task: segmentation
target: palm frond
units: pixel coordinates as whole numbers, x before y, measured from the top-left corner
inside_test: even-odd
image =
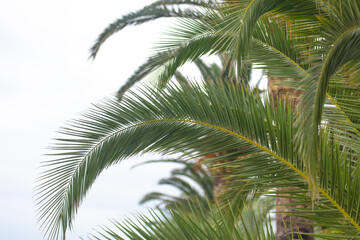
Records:
[[[186,83],[188,82],[188,78],[183,75],[180,71],[176,71],[174,74],[174,77],[176,81],[182,83]]]
[[[126,82],[117,92],[117,99],[121,99],[126,91],[130,89],[133,85],[142,80],[147,76],[164,64],[171,58],[172,54],[171,52],[160,52],[162,53],[158,53],[151,57],[143,64],[139,67],[138,68]]]
[[[90,57],[95,58],[100,48],[105,41],[114,34],[119,31],[130,25],[138,25],[161,18],[177,17],[184,18],[200,18],[201,14],[196,10],[190,8],[186,9],[175,8],[173,7],[169,9],[169,6],[174,6],[178,7],[184,5],[215,8],[216,4],[215,1],[191,0],[160,0],[146,6],[140,10],[127,14],[116,20],[107,27],[99,36],[95,43],[91,49],[91,53]]]
[[[149,58],[146,62],[138,68],[135,72],[127,81],[117,92],[117,96],[120,100],[124,93],[132,87],[136,83],[142,80],[147,76],[153,74],[152,78],[156,78],[160,87],[164,87],[169,82],[170,78],[174,76],[177,72],[178,68],[184,64],[189,58],[193,60],[199,57],[204,55],[210,51],[212,51],[212,44],[216,41],[216,37],[209,36],[205,36],[202,38],[191,40],[184,45],[175,50],[164,51],[158,53],[154,56]],[[194,52],[198,47],[202,48]],[[181,82],[186,79],[181,78]]]
[[[48,236],[55,237],[64,234],[71,225],[80,204],[99,174],[105,169],[131,156],[146,152],[173,153],[182,153],[184,157],[193,158],[216,152],[229,152],[209,161],[221,162],[217,167],[228,167],[231,171],[232,183],[238,187],[230,187],[230,195],[244,192],[243,197],[271,191],[276,187],[293,185],[297,187],[293,192],[296,199],[312,206],[311,198],[307,194],[307,188],[310,181],[298,152],[299,143],[292,141],[298,130],[294,123],[294,117],[291,111],[281,104],[275,108],[248,89],[237,85],[204,83],[204,85],[190,85],[170,86],[159,92],[149,89],[141,90],[141,95],[134,93],[124,97],[122,102],[108,100],[89,111],[81,118],[62,130],[66,137],[57,141],[54,149],[58,151],[53,160],[43,163],[44,171],[39,179],[38,192],[39,218]],[[360,202],[357,186],[359,175],[357,160],[357,155],[349,155],[344,148],[341,152],[339,144],[323,133],[321,142],[324,146],[330,144],[323,149],[336,149],[340,153],[336,155],[325,151],[320,162],[328,167],[322,169],[318,189],[322,198],[314,204],[317,210],[310,214],[303,212],[296,213],[306,218],[314,219],[319,224],[326,224],[329,217],[345,234],[358,237],[360,233],[359,218],[357,208]],[[334,167],[329,163],[339,163],[347,159],[347,164],[337,165],[344,170],[334,172]],[[344,188],[342,177],[352,179]]]
[[[223,10],[219,7],[218,11],[208,10],[202,19],[181,19],[178,24],[178,27],[174,27],[169,34],[171,38],[163,40],[160,44],[159,51],[181,49],[178,54],[162,68],[159,81],[166,83],[179,67],[188,61],[195,61],[205,54],[210,54],[221,53],[229,55],[235,55],[239,52],[234,46],[238,41],[236,35],[240,30],[241,26],[239,17],[244,9],[237,7],[237,11],[231,12]],[[306,70],[308,67],[301,58],[302,52],[306,50],[306,43],[307,39],[303,37],[295,37],[295,32],[292,36],[288,31],[284,29],[284,21],[278,19],[265,16],[260,16],[253,27],[250,38],[249,55],[246,60],[256,64],[259,67],[278,77],[295,77],[299,79],[306,77]],[[191,41],[195,43],[198,38],[198,45],[193,44],[188,46],[186,41]],[[243,69],[241,75],[237,74],[241,78],[247,77],[243,73],[248,69]],[[234,62],[237,57],[226,57]],[[210,39],[211,35],[217,38]],[[250,64],[246,62],[247,68]],[[304,4],[296,3],[301,6]],[[240,79],[246,82],[246,79]],[[244,6],[243,2],[240,6]]]
[[[234,59],[236,59],[238,63],[238,75],[245,70],[251,47],[251,42],[258,20],[264,15],[271,12],[292,15],[295,17],[304,17],[308,18],[317,12],[313,1],[290,1],[270,0],[272,1],[264,0],[255,0],[253,1],[246,1],[249,5],[245,8],[240,8],[237,14],[233,14],[233,22],[238,26],[236,30],[234,26],[231,31],[236,34],[235,38],[227,43],[228,50],[234,52]]]
[[[160,204],[168,204],[169,201],[174,202],[177,198],[177,197],[162,193],[158,192],[151,192],[142,197],[142,198],[139,202],[140,204],[144,204],[154,200],[156,201],[160,201]]]
[[[327,1],[329,6],[327,14],[318,17],[322,27],[322,30],[319,35],[318,46],[312,50],[314,56],[312,61],[314,66],[310,71],[310,76],[308,79],[308,86],[301,105],[300,104],[301,119],[303,119],[303,130],[299,136],[305,144],[301,150],[304,154],[303,158],[311,170],[310,173],[315,180],[319,169],[318,161],[320,152],[319,149],[319,126],[324,119],[323,111],[326,97],[330,97],[333,104],[340,109],[341,114],[351,123],[350,117],[345,109],[350,106],[348,113],[356,111],[357,107],[355,103],[351,106],[341,105],[342,99],[348,99],[343,102],[351,101],[352,95],[337,95],[332,89],[328,93],[330,81],[337,73],[341,72],[343,66],[354,64],[360,59],[360,48],[359,11],[360,7],[358,1],[350,1],[344,4],[333,1]],[[330,126],[337,126],[337,130],[344,131],[336,122],[332,125],[330,121]],[[343,126],[347,128],[348,123]],[[359,121],[354,118],[354,122]],[[313,130],[308,131],[309,128]]]
[[[215,82],[219,79],[220,79],[222,71],[219,66],[215,64],[216,65],[207,66],[207,64],[199,58],[194,61],[194,62],[197,67],[201,73],[202,80]]]
[[[242,240],[259,239],[276,239],[266,212],[255,209],[248,208],[244,216],[240,215],[241,221],[237,224],[236,222],[238,214],[231,211],[230,208],[221,210],[219,206],[210,207],[210,212],[203,212],[193,207],[190,212],[185,214],[176,208],[170,210],[169,214],[160,210],[157,212],[153,210],[149,212],[150,216],[140,214],[136,216],[136,220],[128,219],[121,222],[117,221],[113,221],[110,227],[103,226],[96,234],[92,234],[88,239],[122,239],[126,236],[131,239],[204,239],[224,240],[237,239]],[[196,204],[187,203],[196,206]]]
[[[188,80],[179,75],[178,69],[184,64],[189,61],[196,61],[198,68],[199,66],[200,57],[206,54],[221,51],[218,49],[214,49],[214,44],[221,35],[223,34],[214,32],[214,28],[207,21],[189,20],[187,21],[183,19],[178,23],[181,23],[181,28],[175,28],[169,33],[172,37],[159,43],[156,54],[151,57],[142,65],[134,73],[122,87],[117,92],[119,100],[127,90],[136,83],[142,80],[147,76],[151,75],[156,81],[160,87],[164,87],[175,74],[182,83]]]
[[[305,50],[303,46],[306,44],[306,39],[302,38],[297,38],[291,35],[285,27],[289,24],[282,20],[265,16],[264,16],[259,19],[253,34],[250,53],[249,60],[256,64],[258,68],[265,70],[268,75],[274,77],[287,78],[294,78],[299,81],[307,76],[306,70],[307,68],[301,56]]]

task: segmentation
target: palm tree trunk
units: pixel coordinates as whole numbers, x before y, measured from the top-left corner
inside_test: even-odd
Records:
[[[278,194],[276,200],[276,212],[277,210],[276,219],[276,240],[288,240],[290,235],[290,239],[294,239],[313,240],[314,238],[301,233],[313,233],[314,229],[312,225],[304,224],[309,222],[309,220],[295,216],[291,216],[291,213],[296,213],[297,209],[302,209],[307,207],[304,205],[295,205],[290,207],[280,207],[295,203],[289,194]],[[293,108],[297,105],[299,97],[302,91],[287,87],[276,84],[276,81],[291,80],[295,79],[277,78],[268,76],[268,86],[270,98],[274,101],[275,105],[279,100],[289,103]],[[295,189],[292,187],[287,188],[279,188],[278,192],[284,192]],[[301,238],[297,235],[301,234]],[[289,212],[289,214],[285,213]]]

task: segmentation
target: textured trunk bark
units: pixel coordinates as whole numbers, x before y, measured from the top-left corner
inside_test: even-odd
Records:
[[[223,192],[222,186],[225,184],[225,181],[223,177],[226,173],[226,171],[224,168],[220,168],[215,170],[214,169],[210,170],[214,177],[213,182],[213,196],[215,201],[217,201],[222,194]],[[225,153],[218,152],[220,153],[209,154],[201,158],[199,162],[205,161],[207,159],[218,157]]]
[[[268,85],[269,95],[270,97],[274,102],[276,105],[279,100],[284,101],[291,105],[292,107],[296,106],[299,100],[299,97],[302,92],[299,90],[294,89],[289,87],[283,86],[276,84],[276,82],[278,82],[290,80],[295,80],[291,78],[277,78],[268,76]]]
[[[292,200],[290,195],[285,194],[281,198],[280,193],[276,199],[276,212],[277,210],[276,218],[276,240],[283,240],[294,239],[313,240],[313,237],[302,234],[303,233],[313,233],[314,231],[313,226],[304,223],[309,222],[309,220],[302,218],[285,214],[289,211],[289,214],[296,213],[297,209],[302,209],[307,207],[304,205],[295,205],[290,208],[282,207],[278,205],[286,205],[294,203],[294,200]],[[293,108],[297,105],[301,91],[287,87],[282,86],[275,84],[276,81],[293,80],[295,79],[278,78],[270,77],[269,75],[268,80],[269,97],[274,101],[275,105],[279,100],[284,101],[291,105]],[[284,191],[293,189],[295,188],[290,187],[288,188],[279,188],[278,191]],[[297,235],[301,234],[301,238]]]
[[[221,168],[214,170],[215,169],[210,169],[211,173],[214,177],[213,182],[213,196],[215,201],[222,195],[223,191],[222,187],[225,183],[225,181],[223,177],[226,173],[226,172],[225,168]],[[219,153],[208,154],[199,158],[198,161],[199,165],[200,164],[208,159],[210,159],[218,157],[226,153],[222,152],[217,152]]]

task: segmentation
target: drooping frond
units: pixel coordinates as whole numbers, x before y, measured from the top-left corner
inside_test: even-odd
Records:
[[[357,130],[358,126],[354,125],[360,120],[351,118],[350,113],[359,111],[353,100],[357,98],[356,94],[347,92],[345,95],[347,86],[342,84],[348,79],[352,78],[352,81],[359,82],[359,76],[355,74],[356,70],[350,70],[360,59],[360,3],[357,1],[347,1],[343,3],[339,1],[327,1],[327,6],[322,9],[327,13],[317,17],[320,23],[321,29],[315,48],[310,52],[313,56],[311,61],[313,66],[309,73],[310,73],[307,83],[306,91],[299,109],[303,128],[298,137],[303,139],[304,144],[300,151],[304,153],[303,158],[311,170],[311,174],[315,179],[319,170],[318,162],[320,151],[319,138],[321,133],[319,130],[322,123],[329,124],[330,128],[334,128],[339,131],[341,138],[347,135],[346,133],[349,124],[352,125],[350,133],[358,139]],[[339,125],[339,121],[332,121],[336,119],[331,116],[327,119],[323,117],[330,115],[327,113],[323,114],[325,107],[325,103],[327,97],[336,109],[335,113],[338,119],[339,114],[347,121],[343,128]],[[348,73],[354,73],[347,76],[345,72],[346,67],[350,67]],[[345,104],[350,102],[353,104]]]
[[[105,41],[114,34],[128,26],[133,25],[138,25],[161,18],[177,17],[184,18],[200,18],[202,14],[192,8],[182,9],[178,6],[185,5],[191,6],[215,8],[216,4],[215,1],[191,0],[159,0],[135,12],[133,12],[123,16],[112,23],[100,34],[94,45],[91,49],[91,53],[90,57],[95,58],[100,48]],[[173,8],[175,4],[177,8]]]
[[[312,206],[311,198],[307,195],[307,188],[310,180],[305,173],[306,169],[297,151],[300,144],[292,139],[298,131],[292,112],[281,104],[275,108],[248,89],[237,85],[219,83],[215,84],[208,83],[203,85],[192,85],[170,86],[159,92],[149,89],[141,90],[141,95],[134,93],[124,97],[121,102],[108,100],[89,111],[83,117],[62,130],[66,137],[57,141],[54,149],[58,151],[54,159],[44,163],[45,170],[39,179],[38,192],[39,219],[43,224],[47,235],[54,238],[63,235],[71,225],[80,204],[99,174],[106,168],[131,156],[146,152],[173,153],[182,153],[184,157],[193,158],[212,153],[223,152],[228,153],[209,160],[218,162],[218,167],[229,167],[230,176],[237,176],[231,183],[238,184],[236,188],[230,186],[230,196],[243,193],[242,198],[260,193],[272,192],[275,187],[292,185],[298,187],[293,191],[295,199],[307,205]],[[323,133],[321,140],[324,152],[321,156],[321,164],[325,166],[320,173],[318,189],[321,195],[319,201],[314,203],[316,211],[311,213],[299,212],[297,214],[316,221],[318,225],[327,224],[329,217],[339,230],[349,236],[358,237],[360,233],[359,218],[357,207],[360,203],[360,195],[357,191],[359,179],[358,153],[352,153],[342,149],[334,139]],[[342,179],[348,179],[345,185]]]
[[[135,72],[118,92],[119,97],[135,83],[151,73],[155,72],[156,79],[162,88],[168,83],[171,77],[175,75],[181,81],[185,80],[177,71],[184,63],[192,61],[198,61],[200,57],[209,54],[221,53],[235,55],[239,52],[233,45],[238,41],[236,36],[241,29],[241,17],[249,3],[245,2],[238,2],[227,5],[220,5],[216,8],[210,7],[202,13],[198,12],[199,16],[191,18],[181,18],[177,26],[167,33],[171,37],[163,40],[159,43],[158,51],[160,51],[152,57]],[[298,53],[302,50],[297,47],[305,40],[293,39],[281,29],[281,23],[269,20],[264,17],[254,23],[252,32],[255,31],[250,38],[251,43],[253,50],[250,57],[252,62],[265,66],[265,69],[270,70],[276,75],[289,75],[286,77],[297,76],[302,74],[301,70],[293,66],[294,64],[298,66],[303,67],[298,59]],[[244,83],[248,81],[246,71],[250,72],[248,68],[252,66],[247,63],[247,69],[242,71],[241,75],[238,75]],[[236,57],[227,57],[230,66],[234,65]],[[270,67],[273,62],[277,62],[276,67]],[[236,78],[235,74],[231,74],[231,78]],[[281,34],[275,34],[274,30]],[[284,62],[280,66],[279,62]],[[297,3],[301,6],[305,5]]]

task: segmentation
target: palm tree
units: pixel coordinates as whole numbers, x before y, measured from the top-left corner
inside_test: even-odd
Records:
[[[225,83],[205,83],[201,85],[171,85],[158,93],[150,88],[143,91],[144,98],[134,93],[123,98],[122,102],[108,101],[89,111],[83,118],[64,130],[66,137],[58,142],[59,157],[47,163],[48,170],[40,177],[39,190],[40,217],[50,237],[64,236],[82,199],[93,182],[103,169],[131,155],[148,151],[158,151],[164,153],[180,152],[190,158],[212,153],[223,152],[228,153],[207,161],[220,163],[215,167],[227,167],[227,192],[223,194],[224,199],[247,199],[264,194],[274,195],[274,189],[291,185],[296,188],[276,191],[279,196],[293,198],[293,205],[301,204],[310,208],[303,210],[291,211],[292,215],[311,220],[316,225],[335,228],[343,238],[358,238],[360,230],[358,208],[360,204],[358,158],[359,150],[359,78],[360,40],[359,33],[360,3],[356,1],[311,0],[275,1],[254,0],[250,1],[225,1],[216,11],[210,8],[198,19],[191,18],[183,20],[183,26],[173,30],[173,37],[149,63],[146,74],[157,69],[160,82],[164,85],[186,61],[197,59],[207,53],[224,54],[232,66],[236,65],[237,84]],[[273,78],[289,78],[284,84],[304,92],[295,114],[280,101],[277,105],[270,104],[270,98],[262,99],[246,87],[246,72],[250,62],[268,72]],[[323,234],[324,238],[336,237]],[[242,210],[241,203],[236,210]]]

